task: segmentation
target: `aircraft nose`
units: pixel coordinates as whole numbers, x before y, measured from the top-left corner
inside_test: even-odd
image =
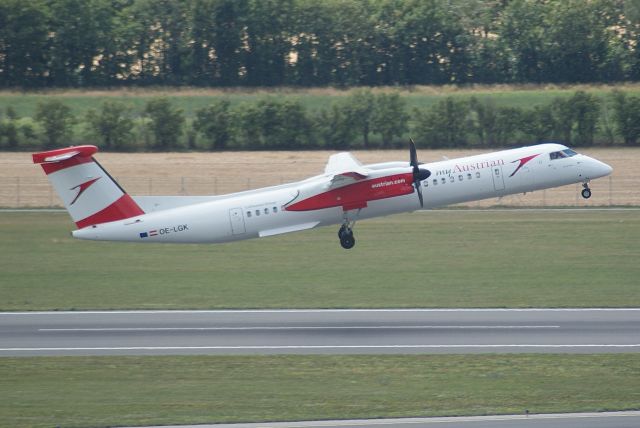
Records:
[[[612,173],[613,169],[610,165],[592,158],[588,158],[588,162],[583,166],[585,167],[583,173],[586,176],[590,179],[600,178],[608,175]]]
[[[597,172],[600,177],[606,176],[611,174],[613,170],[613,168],[609,165],[603,162],[595,160],[596,164],[595,168]]]

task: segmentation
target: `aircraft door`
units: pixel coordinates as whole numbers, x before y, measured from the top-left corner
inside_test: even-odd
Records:
[[[492,167],[492,173],[494,188],[496,191],[500,191],[505,189],[504,178],[503,179],[502,166],[500,165]]]
[[[241,208],[233,208],[235,209],[230,209],[229,213],[231,225],[232,233],[233,235],[237,235],[246,233],[245,223],[244,221],[243,212]]]

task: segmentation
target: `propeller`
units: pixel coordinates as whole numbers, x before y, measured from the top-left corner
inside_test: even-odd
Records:
[[[418,194],[419,199],[421,207],[424,207],[424,204],[421,186],[421,181],[427,179],[431,174],[430,170],[419,168],[419,164],[417,159],[417,155],[416,148],[414,141],[410,137],[410,142],[409,146],[410,152],[410,164],[413,169],[413,184]]]

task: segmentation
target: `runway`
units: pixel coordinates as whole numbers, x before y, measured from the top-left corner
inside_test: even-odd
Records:
[[[333,421],[315,421],[235,424],[225,424],[164,427],[167,428],[306,428],[335,427],[368,428],[399,426],[405,426],[413,428],[431,428],[435,426],[447,428],[603,428],[637,428],[640,423],[640,412],[635,411],[621,412],[583,413],[526,415],[508,415],[461,417],[404,418],[396,419],[345,420]]]
[[[299,354],[415,354],[470,353],[597,353],[640,352],[640,308],[625,309],[446,309],[274,310],[200,311],[124,311],[0,313],[0,356],[91,355]]]

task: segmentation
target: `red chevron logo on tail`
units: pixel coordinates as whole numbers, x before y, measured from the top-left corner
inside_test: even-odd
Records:
[[[94,183],[102,177],[98,177],[78,185],[70,189],[71,190],[79,189],[77,194],[73,200],[69,205],[73,205],[84,191],[88,189]]]

